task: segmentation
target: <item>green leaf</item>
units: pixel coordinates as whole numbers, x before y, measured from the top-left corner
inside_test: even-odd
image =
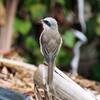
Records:
[[[27,37],[25,41],[25,45],[28,50],[33,51],[32,49],[36,48],[34,49],[36,50],[37,49],[37,45],[38,45],[36,41],[33,37],[29,36],[30,37]]]
[[[100,13],[97,18],[97,22],[100,26]]]
[[[65,0],[57,0],[55,1],[64,6],[65,2]]]
[[[100,36],[100,25],[96,27],[96,33],[99,37]]]
[[[34,5],[30,8],[30,11],[33,19],[39,19],[44,16],[45,12],[46,12],[46,8],[43,4],[39,3]]]
[[[98,62],[92,66],[92,79],[95,80],[99,81],[100,83],[100,63]]]
[[[88,39],[88,41],[93,39],[96,35],[94,34],[96,34],[95,30],[96,24],[96,18],[95,17],[91,17],[86,23],[87,28],[86,32],[86,36]]]
[[[22,34],[22,35],[26,35],[29,31],[31,29],[31,25],[32,26],[30,21],[28,20],[24,20],[17,18],[15,18],[14,25],[14,32],[18,32]]]
[[[99,13],[96,21],[97,23],[95,30],[96,28],[96,33],[99,37],[100,35],[100,15]]]
[[[67,30],[63,36],[62,35],[63,41],[65,46],[67,46],[71,48],[73,48],[73,47],[75,43],[75,38],[71,30],[68,31]]]
[[[40,54],[40,49],[37,42],[33,37],[30,36],[26,38],[25,43],[25,47],[31,52],[33,57],[35,58],[36,62],[35,63],[39,64],[40,63],[44,60],[43,59],[41,52]],[[28,62],[32,62],[33,58],[31,58],[27,55],[26,57],[28,61]]]
[[[29,7],[31,7],[37,3],[41,1],[39,0],[25,0],[24,3],[24,5],[27,11],[31,8]]]
[[[59,67],[64,66],[62,67],[69,65],[71,60],[72,56],[64,47],[62,47],[56,59],[56,62],[57,66],[61,66]]]

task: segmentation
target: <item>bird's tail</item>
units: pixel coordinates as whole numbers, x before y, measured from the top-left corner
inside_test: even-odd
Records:
[[[48,76],[47,83],[50,84],[52,83],[53,79],[53,69],[54,63],[50,60],[48,64]]]

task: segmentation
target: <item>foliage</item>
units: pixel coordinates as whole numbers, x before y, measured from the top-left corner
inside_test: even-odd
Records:
[[[95,17],[93,17],[89,19],[86,24],[87,24],[87,34],[86,34],[88,38],[88,40],[92,40],[94,37],[96,33],[95,30],[96,22]]]
[[[90,77],[94,80],[96,80],[100,82],[100,63],[96,63],[96,64],[92,66],[92,77]]]
[[[56,0],[56,2],[57,2],[64,6],[65,4],[65,0]]]
[[[99,37],[100,35],[100,12],[97,17],[96,23],[97,21],[96,29],[96,33]]]
[[[31,28],[31,24],[29,20],[22,20],[18,18],[15,18],[14,27],[14,32],[16,33],[17,32],[22,34],[23,35],[29,34],[27,33],[29,32]]]
[[[69,65],[70,63],[68,62],[70,62],[72,58],[72,54],[70,53],[62,46],[61,50],[60,50],[59,54],[56,59],[56,63],[58,67],[65,67]]]
[[[42,58],[43,58],[42,55],[40,54],[40,50],[37,41],[34,38],[30,36],[26,38],[24,43],[25,43],[25,46],[29,52],[30,51],[32,53],[33,56],[32,57],[34,57],[34,58],[31,58],[30,56],[27,55],[26,57],[28,62],[33,63],[33,62],[37,64],[41,63],[43,60]],[[35,60],[34,58],[36,58],[37,61],[36,62],[34,62]],[[38,62],[37,62],[38,61]]]
[[[33,19],[36,20],[34,19],[38,19],[43,18],[41,17],[45,14],[46,10],[45,6],[43,4],[39,3],[37,3],[37,4],[30,7],[30,12],[32,16]]]
[[[62,35],[64,45],[68,47],[73,48],[75,43],[75,38],[71,30],[67,30],[69,31],[65,31],[64,35]]]

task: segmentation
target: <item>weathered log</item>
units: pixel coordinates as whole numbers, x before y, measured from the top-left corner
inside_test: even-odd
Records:
[[[54,94],[54,90],[56,94],[55,96],[59,99],[57,100],[98,100],[94,97],[96,96],[94,96],[85,90],[73,81],[67,76],[57,68],[55,67],[54,75],[53,80],[52,86],[51,84],[49,88],[50,90],[50,92],[53,96]],[[36,85],[40,86],[45,89],[45,86],[47,78],[47,73],[46,75],[47,71],[47,66],[46,66],[42,64],[40,64],[38,69],[34,76],[34,81]]]

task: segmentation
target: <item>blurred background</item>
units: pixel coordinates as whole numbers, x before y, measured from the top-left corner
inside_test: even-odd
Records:
[[[38,22],[45,17],[50,16],[56,19],[59,25],[59,31],[62,36],[63,42],[60,52],[56,59],[56,64],[60,69],[64,71],[71,72],[72,66],[74,66],[76,64],[77,68],[78,66],[77,72],[78,74],[83,76],[89,79],[99,81],[100,83],[100,0],[0,0],[0,57],[6,57],[10,54],[11,56],[13,52],[17,53],[22,57],[24,58],[26,62],[34,64],[38,66],[41,63],[43,63],[43,57],[41,53],[40,54],[39,41],[39,37],[43,29],[42,25]],[[76,60],[78,55],[78,61],[73,64],[72,63],[74,56]],[[81,32],[82,36],[79,35]],[[80,42],[82,44],[79,44],[79,40]],[[74,51],[76,50],[77,52]]]

